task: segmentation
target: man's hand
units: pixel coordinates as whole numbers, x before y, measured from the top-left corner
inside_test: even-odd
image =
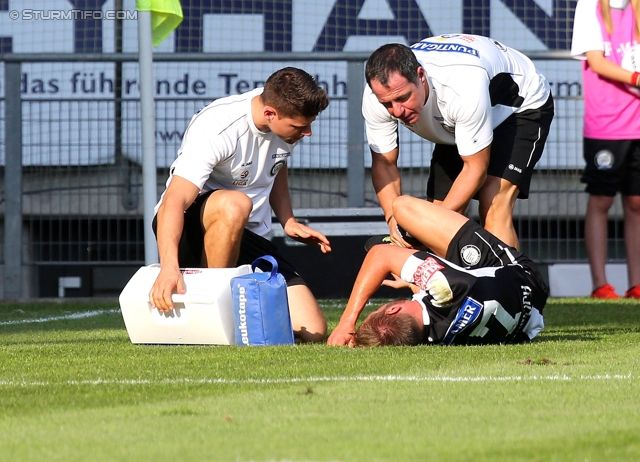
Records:
[[[161,312],[165,312],[173,310],[174,306],[171,298],[173,293],[185,294],[186,292],[183,276],[178,267],[162,267],[160,272],[149,294],[149,300],[150,304]]]
[[[327,344],[337,346],[346,345],[353,346],[352,342],[355,331],[355,325],[346,324],[339,324],[333,331],[327,340]]]
[[[414,284],[405,281],[395,274],[391,273],[393,280],[387,279],[383,280],[381,284],[383,286],[391,287],[395,289],[400,289],[409,288],[414,294],[420,291],[419,287]]]
[[[398,225],[394,217],[390,217],[388,222],[391,240],[394,245],[405,248],[413,248],[412,245],[405,241],[402,236],[399,229],[398,230]]]
[[[331,246],[329,240],[321,233],[293,219],[289,219],[283,227],[284,231],[289,237],[305,244],[318,245],[323,253],[327,253],[331,251]]]

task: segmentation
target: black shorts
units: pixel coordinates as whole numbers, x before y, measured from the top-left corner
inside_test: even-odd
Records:
[[[445,259],[459,266],[469,269],[478,269],[486,267],[498,267],[516,264],[522,267],[528,274],[527,278],[535,290],[533,297],[537,303],[536,307],[543,306],[549,294],[549,288],[534,262],[520,251],[507,245],[473,220],[468,220],[456,234],[449,245]]]
[[[202,262],[204,247],[204,233],[201,218],[201,210],[213,190],[198,196],[194,202],[185,212],[185,220],[183,232],[180,240],[178,252],[179,264],[181,268],[196,268],[203,267]],[[278,263],[278,272],[284,276],[288,286],[301,285],[306,285],[305,281],[297,272],[291,263],[282,256],[274,244],[265,238],[245,229],[242,236],[239,257],[237,265],[251,264],[254,260],[265,255],[272,255]],[[271,271],[271,265],[267,262],[262,261],[257,267],[266,272]],[[152,226],[157,238],[157,217],[154,217]]]
[[[554,115],[554,103],[551,94],[544,105],[537,109],[528,110],[512,115],[494,129],[487,174],[493,176],[502,178],[517,186],[519,190],[518,198],[524,199],[528,198],[533,169],[541,157]],[[462,169],[463,162],[455,145],[436,144],[433,153],[427,187],[427,197],[433,199],[441,201],[445,199],[453,183]]]
[[[583,143],[583,154],[586,165],[580,182],[586,183],[586,192],[593,195],[608,196],[614,196],[619,192],[625,196],[640,195],[640,140],[604,140],[584,138]]]

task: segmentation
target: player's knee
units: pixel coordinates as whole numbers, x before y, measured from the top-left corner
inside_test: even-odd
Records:
[[[640,215],[640,196],[629,196],[625,197],[624,202],[624,207],[626,212],[636,215]]]
[[[247,195],[242,192],[236,191],[227,191],[221,203],[217,205],[216,210],[217,218],[231,224],[237,223],[242,225],[244,228],[244,224],[248,218],[253,206],[251,199]]]
[[[392,203],[392,211],[396,221],[400,220],[401,221],[406,217],[412,215],[412,206],[414,198],[405,194],[394,199]]]

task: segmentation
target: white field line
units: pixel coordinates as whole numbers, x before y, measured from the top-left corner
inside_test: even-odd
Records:
[[[385,376],[319,377],[268,379],[241,379],[209,378],[143,379],[117,379],[71,380],[61,382],[0,380],[0,387],[30,387],[60,385],[82,386],[87,385],[134,385],[198,384],[283,384],[333,382],[437,382],[441,383],[450,382],[468,383],[483,382],[531,381],[554,381],[559,382],[582,381],[636,380],[640,377],[629,374],[625,375],[617,374],[606,374],[604,375],[581,375],[577,376],[561,375],[501,376],[463,376],[459,377],[451,376],[420,377],[416,376],[401,376],[389,375]]]
[[[66,315],[55,316],[31,319],[26,319],[7,321],[0,322],[0,326],[9,325],[15,325],[35,323],[42,323],[65,320],[81,319],[120,312],[120,309],[111,309],[109,310],[98,310],[83,312],[73,313]]]

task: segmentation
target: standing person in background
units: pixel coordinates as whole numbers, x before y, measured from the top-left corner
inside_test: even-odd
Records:
[[[391,211],[393,200],[402,194],[401,181],[397,163],[399,154],[398,125],[402,124],[417,135],[435,143],[427,186],[427,199],[463,215],[472,197],[478,199],[480,219],[484,228],[510,246],[520,248],[513,222],[513,209],[517,198],[527,198],[534,167],[541,156],[554,114],[554,106],[549,84],[525,55],[490,38],[475,35],[449,34],[426,38],[410,47],[397,43],[384,45],[373,53],[366,64],[365,75],[368,84],[363,95],[362,111],[366,124],[366,133],[372,156],[372,181],[389,227],[391,242],[402,247],[412,247],[399,229]]]
[[[178,156],[171,166],[166,188],[156,208],[154,227],[158,244],[161,270],[149,294],[151,305],[162,311],[170,311],[174,308],[171,298],[172,293],[185,293],[186,289],[180,268],[191,267],[223,268],[252,263],[257,258],[268,254],[275,258],[286,281],[289,307],[294,333],[299,341],[323,341],[326,335],[326,321],[313,294],[295,269],[267,238],[271,229],[272,211],[281,224],[287,236],[304,243],[317,245],[323,253],[331,251],[330,243],[323,234],[297,221],[293,214],[289,191],[287,162],[295,146],[306,136],[311,136],[311,124],[329,104],[328,95],[309,74],[300,69],[289,67],[277,71],[268,78],[264,86],[243,94],[218,99],[195,114],[186,130]],[[271,271],[269,263],[263,270]]]
[[[605,271],[607,248],[608,213],[617,193],[621,192],[624,218],[624,229],[629,288],[625,297],[640,299],[640,88],[640,74],[621,67],[625,54],[631,53],[639,38],[638,10],[640,1],[618,0],[579,0],[576,6],[571,55],[583,61],[584,128],[583,132],[585,167],[581,181],[587,184],[586,191],[589,195],[585,224],[585,238],[593,285],[591,297],[605,299],[615,299],[620,297],[607,281]]]

